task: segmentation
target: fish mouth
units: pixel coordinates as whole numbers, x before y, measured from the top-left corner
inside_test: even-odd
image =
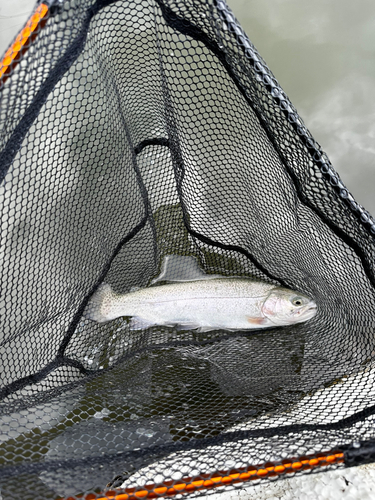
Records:
[[[303,321],[305,321],[308,319],[310,319],[315,316],[316,312],[317,312],[317,308],[316,304],[308,306],[301,314],[301,317],[303,317]]]

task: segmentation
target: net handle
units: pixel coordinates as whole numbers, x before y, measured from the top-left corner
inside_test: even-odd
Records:
[[[48,17],[49,7],[46,3],[41,3],[29,18],[24,27],[19,33],[12,44],[5,53],[0,65],[0,91],[3,87],[5,82],[20,61],[23,55],[28,49],[46,23]]]
[[[245,468],[220,471],[210,474],[203,474],[189,478],[183,478],[180,480],[171,480],[158,484],[151,484],[136,488],[129,488],[119,491],[109,491],[98,494],[92,493],[82,497],[82,500],[134,500],[153,499],[159,497],[171,497],[183,493],[191,493],[200,490],[207,490],[219,487],[256,480],[276,477],[301,471],[310,470],[321,467],[344,463],[345,456],[343,452],[336,450],[295,458],[285,459],[278,463],[268,462],[260,466],[249,466]],[[69,497],[64,500],[76,500],[76,497]]]

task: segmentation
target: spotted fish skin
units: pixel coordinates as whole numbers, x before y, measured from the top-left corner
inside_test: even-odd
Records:
[[[287,325],[307,321],[316,314],[316,303],[305,295],[267,283],[244,278],[217,278],[211,279],[183,282],[147,287],[134,292],[119,295],[114,293],[109,284],[101,285],[90,301],[85,312],[86,318],[99,322],[106,322],[124,316],[132,317],[131,329],[142,329],[154,325],[172,326],[176,325],[188,329],[199,329],[203,331],[218,329],[235,330],[248,330]]]

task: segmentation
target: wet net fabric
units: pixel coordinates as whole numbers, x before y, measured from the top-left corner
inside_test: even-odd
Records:
[[[308,131],[274,78],[223,2],[199,1],[104,1],[66,0],[53,8],[46,24],[0,91],[0,199],[1,203],[0,488],[2,498],[52,499],[119,487],[133,487],[248,467],[350,446],[357,449],[374,439],[374,282],[375,225],[370,215],[355,202]],[[204,273],[254,278],[300,291],[316,300],[319,314],[308,323],[256,332],[199,331],[157,326],[140,331],[130,330],[128,317],[97,325],[82,315],[91,296],[103,281],[121,294],[151,285],[161,272],[166,256],[175,256],[177,275],[186,276],[193,260]]]

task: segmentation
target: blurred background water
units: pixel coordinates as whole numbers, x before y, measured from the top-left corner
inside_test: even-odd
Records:
[[[327,153],[341,178],[360,203],[375,216],[375,199],[372,195],[372,187],[375,183],[375,63],[375,3],[371,0],[359,0],[355,2],[348,0],[275,0],[268,2],[261,0],[227,0],[230,6],[251,40],[257,48],[289,97],[315,138]],[[0,0],[0,52],[4,52],[27,18],[34,5],[34,0]]]
[[[320,143],[343,180],[358,201],[375,216],[375,200],[372,187],[375,183],[375,63],[375,3],[370,0],[360,0],[354,3],[349,0],[313,0],[309,1],[293,0],[276,0],[269,2],[258,0],[227,0],[248,35],[282,86],[316,140]]]

